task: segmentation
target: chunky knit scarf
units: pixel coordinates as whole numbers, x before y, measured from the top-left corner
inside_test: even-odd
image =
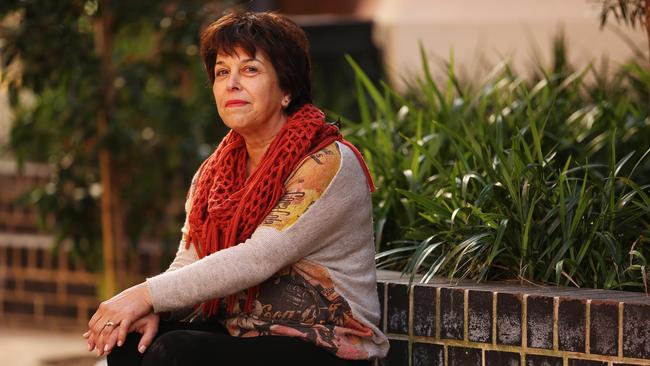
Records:
[[[225,136],[213,154],[201,165],[193,194],[189,216],[189,235],[186,248],[193,244],[200,258],[216,252],[239,244],[248,239],[285,193],[284,182],[305,157],[318,151],[336,141],[340,141],[350,147],[359,160],[366,176],[371,192],[375,189],[368,170],[359,152],[348,142],[342,139],[337,127],[325,122],[324,114],[312,104],[306,104],[290,116],[265,153],[259,165],[249,178],[246,178],[247,152],[244,139],[240,134],[232,130]],[[217,313],[220,299],[213,299],[202,304],[204,313],[208,316]],[[251,312],[253,300],[258,292],[258,285],[247,290],[248,295],[244,311]],[[229,295],[227,299],[227,311],[231,314],[235,303],[235,295]]]

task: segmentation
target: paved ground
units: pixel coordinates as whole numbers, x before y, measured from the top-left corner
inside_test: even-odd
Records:
[[[63,333],[41,330],[37,330],[13,328],[4,328],[0,325],[0,364],[10,366],[96,366],[105,365],[105,361],[86,351],[86,345],[80,334],[72,333]]]

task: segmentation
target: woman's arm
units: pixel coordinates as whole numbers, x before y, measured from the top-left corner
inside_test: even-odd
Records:
[[[147,283],[155,312],[172,310],[214,298],[224,297],[263,282],[281,269],[317,251],[341,235],[337,228],[346,225],[346,214],[369,202],[369,190],[363,173],[357,161],[342,163],[337,144],[329,147],[305,160],[288,182],[285,195],[248,240],[236,246],[215,253],[182,268],[147,279]]]

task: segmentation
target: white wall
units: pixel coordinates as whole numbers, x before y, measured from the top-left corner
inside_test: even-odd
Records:
[[[632,47],[625,42],[617,31],[630,38],[633,44],[647,54],[647,42],[644,31],[640,27],[634,30],[612,23],[600,31],[600,1],[592,0],[374,0],[372,16],[376,24],[374,37],[377,44],[383,51],[389,80],[398,87],[402,85],[399,75],[421,71],[418,47],[418,41],[422,42],[429,55],[432,70],[440,71],[441,60],[448,60],[452,48],[456,63],[464,78],[479,77],[504,58],[509,58],[517,71],[525,73],[530,71],[538,52],[543,62],[549,64],[553,38],[559,29],[563,29],[569,46],[569,60],[575,67],[581,67],[596,59],[597,67],[604,54],[609,58],[610,67],[633,56]]]

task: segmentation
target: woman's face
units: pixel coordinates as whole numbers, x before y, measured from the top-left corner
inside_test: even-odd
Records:
[[[276,72],[272,64],[264,52],[258,50],[255,56],[248,55],[243,49],[236,47],[233,55],[218,54],[215,61],[213,92],[219,114],[226,125],[241,134],[245,137],[268,134],[268,131],[277,131],[286,119],[282,107],[283,99],[288,98],[288,94],[284,93],[280,88]]]

